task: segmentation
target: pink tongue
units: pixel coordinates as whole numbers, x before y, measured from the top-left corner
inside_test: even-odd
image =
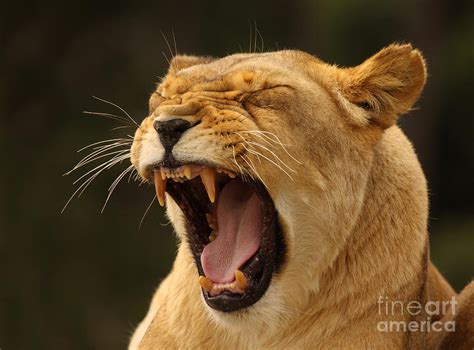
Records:
[[[236,179],[230,181],[222,190],[218,198],[217,209],[218,231],[216,239],[205,247],[201,255],[201,262],[205,275],[214,282],[221,283],[227,283],[234,281],[234,272],[238,269],[249,259],[255,254],[259,247],[261,237],[263,212],[260,200],[247,184],[243,183],[240,180]]]

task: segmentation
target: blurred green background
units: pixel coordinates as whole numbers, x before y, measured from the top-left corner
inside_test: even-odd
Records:
[[[430,227],[433,260],[458,290],[474,276],[473,166],[474,162],[473,83],[474,1],[367,0],[363,1],[254,1],[242,0],[238,2],[213,1],[177,2],[78,1],[2,2],[0,22],[0,138],[2,155],[0,200],[0,346],[1,350],[42,349],[125,349],[131,332],[144,315],[154,289],[170,268],[176,248],[171,230],[157,205],[151,209],[139,231],[139,222],[153,195],[153,188],[124,182],[117,189],[104,213],[100,214],[108,186],[126,164],[99,177],[79,200],[74,200],[63,215],[59,211],[75,188],[72,183],[79,175],[61,176],[80,159],[79,148],[95,141],[127,135],[131,130],[109,131],[118,124],[113,121],[81,114],[83,110],[117,113],[115,108],[90,98],[95,95],[119,104],[140,121],[146,114],[148,96],[167,67],[162,52],[169,52],[160,30],[172,41],[173,30],[179,52],[218,56],[249,49],[249,37],[255,22],[264,40],[264,50],[296,48],[310,52],[329,62],[345,66],[357,64],[393,41],[410,42],[422,50],[428,62],[430,78],[417,109],[402,119],[401,125],[415,145],[429,182],[431,202]],[[258,50],[263,47],[258,37]]]

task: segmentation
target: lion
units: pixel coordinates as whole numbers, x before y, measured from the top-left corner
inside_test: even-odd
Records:
[[[430,261],[427,228],[428,209],[427,184],[412,145],[397,125],[399,116],[410,111],[422,92],[427,76],[425,61],[420,51],[407,44],[391,44],[356,67],[344,68],[328,64],[309,54],[294,50],[260,53],[240,53],[221,58],[185,56],[174,56],[166,75],[151,96],[148,115],[135,132],[130,160],[144,181],[154,184],[158,201],[165,209],[179,240],[179,248],[171,271],[154,294],[149,311],[132,336],[129,349],[436,349],[465,349],[474,347],[474,282],[459,297]]]

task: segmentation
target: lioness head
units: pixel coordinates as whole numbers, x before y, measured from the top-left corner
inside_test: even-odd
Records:
[[[166,202],[168,214],[182,243],[180,249],[187,251],[194,259],[196,282],[188,288],[201,289],[203,298],[213,312],[224,318],[226,312],[237,311],[243,314],[265,307],[273,308],[277,305],[294,305],[318,290],[318,277],[331,263],[349,235],[361,211],[375,148],[387,129],[395,123],[399,115],[409,110],[418,98],[426,80],[425,66],[421,54],[409,45],[391,45],[358,66],[350,68],[338,68],[300,51],[283,51],[266,53],[238,54],[220,58],[177,56],[172,61],[167,74],[150,98],[149,116],[145,118],[136,132],[132,148],[132,162],[143,179],[155,184],[158,199],[162,205]]]

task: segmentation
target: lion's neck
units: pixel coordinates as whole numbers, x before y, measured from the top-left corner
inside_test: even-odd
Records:
[[[378,145],[365,193],[363,203],[355,225],[344,244],[329,267],[323,271],[318,280],[318,291],[312,294],[305,305],[301,306],[298,318],[304,319],[309,317],[315,325],[319,322],[329,323],[337,319],[337,327],[341,327],[345,324],[350,327],[352,320],[345,315],[372,317],[373,321],[379,316],[377,300],[381,297],[405,303],[421,298],[426,277],[427,249],[427,203],[426,182],[416,157],[408,141],[398,128],[391,128]]]

